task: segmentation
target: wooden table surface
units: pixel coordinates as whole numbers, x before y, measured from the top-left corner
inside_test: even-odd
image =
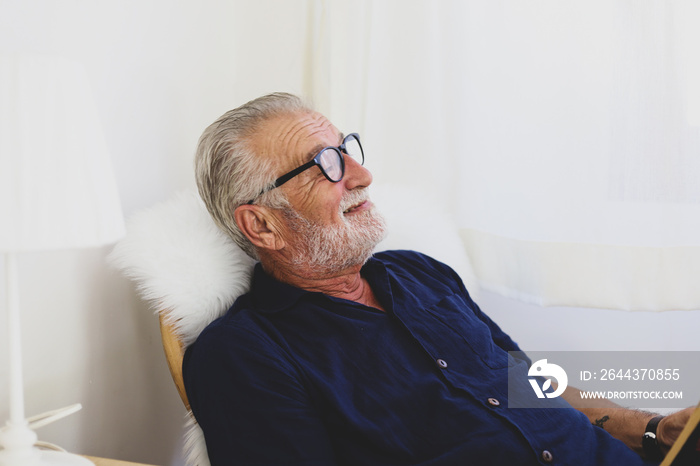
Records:
[[[84,456],[88,459],[93,462],[97,466],[154,466],[152,465],[148,465],[141,463],[137,463],[125,461],[110,459],[96,457]]]

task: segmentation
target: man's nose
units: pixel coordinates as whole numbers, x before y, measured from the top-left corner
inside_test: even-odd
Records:
[[[352,157],[345,155],[345,174],[343,179],[346,189],[350,190],[359,187],[368,187],[372,182],[373,178],[371,172]]]

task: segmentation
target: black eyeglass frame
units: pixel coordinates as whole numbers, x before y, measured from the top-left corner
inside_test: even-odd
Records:
[[[315,166],[318,166],[323,175],[331,182],[336,183],[343,180],[345,172],[345,161],[343,153],[349,155],[346,150],[346,144],[349,138],[354,138],[360,149],[361,160],[359,164],[364,165],[364,150],[361,143],[360,138],[358,133],[349,133],[343,140],[339,146],[329,146],[322,148],[312,160],[288,172],[276,179],[272,185],[262,190],[254,199],[250,200],[247,204],[253,204],[258,197],[282,185],[303,172]],[[340,177],[336,180],[332,179],[326,172],[321,164],[320,159],[323,152],[330,149],[335,151],[338,155],[341,165],[341,172]]]

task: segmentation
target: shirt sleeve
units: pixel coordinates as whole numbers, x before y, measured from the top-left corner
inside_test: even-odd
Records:
[[[186,389],[193,412],[205,435],[209,458],[212,465],[331,465],[335,463],[330,442],[317,412],[310,400],[297,372],[277,345],[261,335],[223,325],[205,333],[187,352],[183,364]]]

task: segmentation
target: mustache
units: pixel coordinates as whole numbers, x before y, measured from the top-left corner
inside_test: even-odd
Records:
[[[347,210],[355,206],[362,204],[370,199],[368,188],[359,188],[354,190],[350,191],[344,195],[341,201],[339,209],[341,214]]]

